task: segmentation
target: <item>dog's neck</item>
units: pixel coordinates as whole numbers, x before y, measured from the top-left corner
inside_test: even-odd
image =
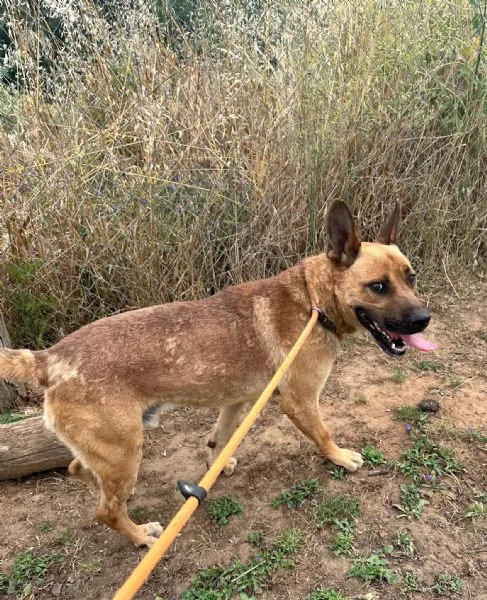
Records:
[[[300,264],[302,270],[307,293],[312,307],[319,309],[321,313],[319,321],[324,328],[338,337],[338,339],[342,339],[343,335],[354,330],[344,321],[337,308],[334,294],[335,284],[331,262],[324,254],[313,257],[309,257],[303,260]],[[332,294],[329,290],[333,290]]]
[[[329,319],[325,313],[318,307],[313,306],[312,310],[318,312],[318,320],[321,325],[326,329],[330,331],[335,334],[337,333],[337,329],[333,322]]]

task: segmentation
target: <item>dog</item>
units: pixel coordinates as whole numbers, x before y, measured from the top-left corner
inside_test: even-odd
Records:
[[[243,406],[256,400],[305,327],[313,309],[319,310],[320,319],[278,388],[282,410],[331,462],[355,472],[363,463],[360,453],[336,445],[320,414],[319,397],[346,334],[366,328],[383,351],[392,356],[402,356],[408,345],[428,352],[437,346],[420,335],[431,319],[428,311],[417,296],[415,272],[396,244],[401,212],[398,203],[374,243],[362,242],[347,204],[336,200],[327,214],[328,250],[305,260],[273,277],[235,285],[202,300],[164,304],[120,313],[84,326],[44,351],[4,349],[0,352],[0,377],[41,385],[45,393],[44,422],[71,450],[74,457],[67,472],[98,489],[101,496],[96,518],[138,545],[152,546],[163,529],[159,523],[136,524],[128,517],[127,502],[135,485],[142,455],[143,423],[154,423],[163,412],[178,406],[220,407],[216,425],[209,441],[210,461],[216,456],[232,434]],[[223,471],[231,475],[237,463],[233,456]]]

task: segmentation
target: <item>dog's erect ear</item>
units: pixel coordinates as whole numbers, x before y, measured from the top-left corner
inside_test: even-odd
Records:
[[[336,262],[340,262],[345,265],[351,265],[355,260],[361,245],[360,235],[354,223],[352,215],[346,204],[341,201],[335,201],[329,209],[327,220],[328,244],[328,257]]]
[[[397,243],[397,240],[400,226],[401,216],[401,208],[400,203],[396,201],[394,209],[392,213],[387,221],[382,227],[377,237],[376,242],[382,244],[388,245]]]

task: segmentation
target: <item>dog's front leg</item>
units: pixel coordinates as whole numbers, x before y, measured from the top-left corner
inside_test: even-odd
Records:
[[[222,407],[219,414],[214,430],[211,437],[208,442],[209,451],[207,461],[208,466],[213,463],[219,453],[229,440],[234,430],[240,413],[244,403],[239,403]],[[237,459],[231,456],[223,471],[228,476],[234,473],[237,463]]]
[[[308,390],[304,387],[299,393],[289,386],[282,394],[281,407],[283,411],[302,432],[309,438],[314,441],[320,450],[330,461],[351,471],[355,471],[364,464],[360,454],[354,451],[338,447],[333,440],[331,434],[322,419],[319,406],[319,392]]]

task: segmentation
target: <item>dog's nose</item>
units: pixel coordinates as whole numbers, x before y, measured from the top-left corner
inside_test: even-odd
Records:
[[[430,320],[430,316],[429,311],[425,308],[420,308],[412,312],[410,316],[410,325],[414,332],[419,332],[424,330],[428,325]]]

